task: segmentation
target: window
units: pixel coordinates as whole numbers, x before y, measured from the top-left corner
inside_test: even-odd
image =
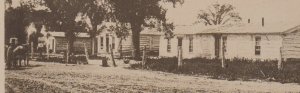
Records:
[[[191,36],[189,39],[189,52],[193,52],[193,38]]]
[[[170,39],[167,39],[167,52],[170,52],[171,50],[171,44]]]
[[[178,38],[178,46],[182,46],[182,38]]]
[[[103,49],[104,43],[103,45],[104,39],[103,37],[100,37],[100,48]]]
[[[255,55],[261,55],[261,44],[260,46],[261,41],[261,37],[257,36],[256,38],[255,36]]]

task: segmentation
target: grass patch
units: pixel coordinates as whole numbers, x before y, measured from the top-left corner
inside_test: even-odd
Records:
[[[219,59],[213,59],[199,58],[187,59],[183,60],[183,65],[181,69],[177,69],[177,58],[173,58],[148,59],[145,65],[145,69],[157,71],[160,71],[180,74],[195,75],[206,75],[211,77],[212,78],[216,79],[237,80],[241,80],[245,81],[258,79],[263,80],[270,81],[274,81],[284,83],[300,83],[300,62],[292,61],[286,62],[285,61],[283,66],[284,66],[283,70],[278,70],[277,67],[277,61],[275,60],[267,60],[261,61],[245,59],[237,59],[237,58],[230,60],[226,60],[226,68],[225,69],[221,67],[221,63]],[[131,68],[136,69],[142,69],[142,64],[138,63],[139,64],[133,64],[132,63]]]

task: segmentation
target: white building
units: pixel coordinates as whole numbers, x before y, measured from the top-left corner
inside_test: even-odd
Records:
[[[169,40],[164,38],[164,36],[161,37],[160,48],[160,56],[170,57],[177,56],[178,51],[177,46],[182,46],[183,58],[203,57],[210,58],[219,58],[223,56],[222,50],[224,50],[224,56],[226,59],[239,58],[260,59],[264,59],[277,60],[282,57],[286,59],[289,58],[300,58],[300,30],[299,26],[295,25],[286,24],[280,25],[276,25],[260,26],[249,24],[241,24],[237,25],[229,25],[214,27],[195,28],[191,27],[179,27],[175,29],[175,37]]]

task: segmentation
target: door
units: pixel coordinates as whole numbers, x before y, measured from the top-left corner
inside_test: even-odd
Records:
[[[215,36],[214,34],[215,44],[215,57],[217,58],[221,57],[219,56],[220,54],[220,41],[221,37],[220,39],[221,36],[217,34]]]

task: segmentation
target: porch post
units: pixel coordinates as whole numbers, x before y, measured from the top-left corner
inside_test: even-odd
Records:
[[[222,36],[220,39],[221,43],[220,41],[221,45],[220,43],[221,57],[222,68],[225,68],[225,57],[224,53],[225,55],[224,50],[224,41]]]
[[[182,55],[182,47],[180,46],[178,46],[178,69],[180,69],[181,68],[183,63],[182,62],[182,58],[183,60]]]

